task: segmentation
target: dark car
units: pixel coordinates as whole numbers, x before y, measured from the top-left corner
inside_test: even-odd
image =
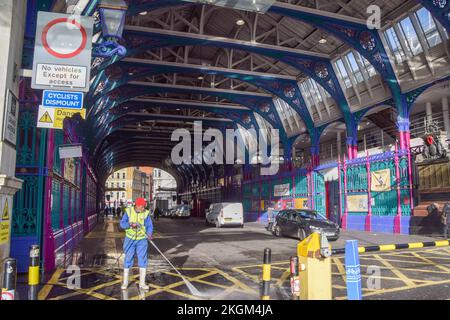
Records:
[[[288,209],[286,210],[282,210],[277,216],[274,228],[274,234],[279,237],[282,236],[296,237],[300,240],[304,239],[314,232],[324,233],[329,241],[334,241],[338,239],[340,235],[340,230],[338,225],[328,220],[316,211],[307,209]]]

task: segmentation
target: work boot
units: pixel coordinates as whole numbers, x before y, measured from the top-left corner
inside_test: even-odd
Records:
[[[121,288],[122,290],[126,290],[128,288],[129,282],[129,270],[128,268],[124,268],[123,279],[123,280]]]
[[[147,286],[145,282],[146,278],[146,268],[140,268],[140,278],[139,287],[143,290],[149,290],[149,286]]]

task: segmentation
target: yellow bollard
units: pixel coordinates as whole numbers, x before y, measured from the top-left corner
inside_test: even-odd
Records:
[[[297,247],[297,252],[300,265],[304,265],[304,270],[300,271],[300,300],[332,300],[332,287],[331,264],[331,249],[325,236],[322,236],[318,233],[314,233],[299,243]]]
[[[261,300],[270,300],[270,293],[271,271],[271,249],[267,247],[264,251],[263,265],[262,278],[263,282],[262,283],[262,289]]]

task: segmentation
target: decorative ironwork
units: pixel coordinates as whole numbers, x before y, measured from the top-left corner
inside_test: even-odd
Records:
[[[376,48],[376,42],[371,33],[367,31],[365,31],[361,33],[359,39],[361,45],[365,50],[372,51]]]
[[[326,65],[322,63],[317,63],[315,67],[315,72],[317,76],[323,79],[324,79],[328,78],[329,74],[329,73],[328,69]]]
[[[94,45],[92,51],[92,56],[95,57],[106,58],[110,58],[115,55],[122,57],[126,56],[127,52],[127,49],[123,46],[114,41],[109,40],[100,44]]]
[[[448,1],[446,0],[433,0],[433,5],[441,9],[442,9],[447,5]]]

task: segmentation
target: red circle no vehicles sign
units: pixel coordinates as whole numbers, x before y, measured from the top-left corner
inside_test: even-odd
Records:
[[[87,33],[84,27],[74,19],[64,18],[58,18],[48,23],[44,28],[42,34],[42,42],[44,47],[47,52],[55,57],[63,59],[69,59],[74,57],[81,53],[85,49],[87,42]],[[71,34],[72,32],[75,40],[63,42],[65,40],[58,36],[59,32],[57,31],[64,27],[65,34],[70,27]]]

